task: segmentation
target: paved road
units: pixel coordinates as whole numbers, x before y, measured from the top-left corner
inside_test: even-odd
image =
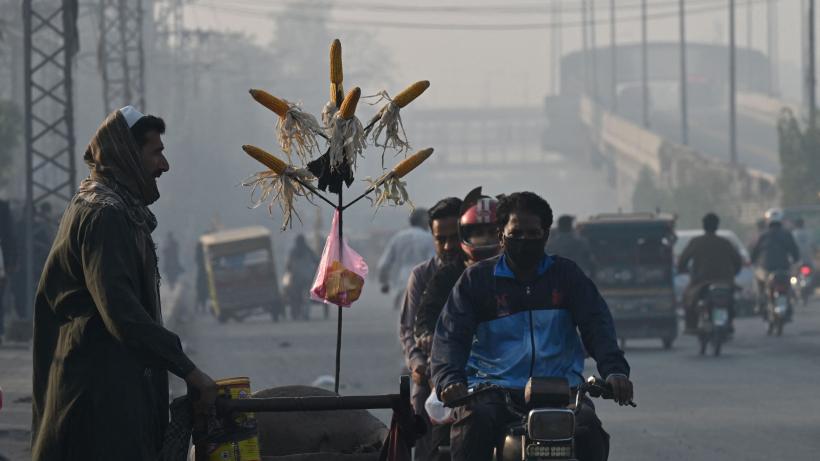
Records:
[[[816,396],[820,373],[820,302],[797,312],[796,323],[787,326],[783,338],[766,338],[762,322],[756,319],[738,319],[736,340],[726,346],[723,357],[698,357],[694,339],[681,337],[672,351],[663,351],[657,341],[631,341],[626,354],[632,365],[638,408],[620,408],[609,402],[598,402],[599,413],[612,437],[612,461],[672,460],[730,460],[817,459],[820,448],[820,405]],[[333,319],[273,324],[267,317],[261,316],[238,323],[219,324],[210,317],[197,317],[178,328],[195,361],[214,377],[250,376],[255,390],[273,386],[311,382],[319,376],[333,374],[336,323]],[[361,302],[345,312],[344,348],[341,379],[344,395],[395,392],[401,364],[396,336],[396,312],[389,307],[389,298],[374,292],[375,284],[368,284]],[[0,414],[0,453],[13,460],[26,460],[25,430],[29,420],[28,404],[10,402],[25,395],[29,352],[24,348],[0,347],[0,383],[7,392],[7,406]]]

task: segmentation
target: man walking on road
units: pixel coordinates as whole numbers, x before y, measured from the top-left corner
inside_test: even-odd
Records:
[[[166,128],[162,119],[143,115],[130,106],[110,113],[90,142],[84,158],[91,172],[67,207],[42,273],[36,295],[34,324],[32,457],[34,461],[105,459],[153,461],[159,457],[168,420],[168,370],[183,379],[200,398],[195,404],[195,411],[206,412],[216,399],[216,384],[184,354],[179,338],[162,326],[158,285],[159,279],[155,249],[151,234],[158,223],[148,206],[160,198],[155,179],[169,169],[161,137]]]
[[[424,416],[428,424],[426,435],[416,443],[416,459],[423,460],[430,459],[432,452],[436,447],[432,446],[432,429],[424,411],[424,404],[431,391],[429,383],[428,357],[426,351],[417,345],[413,331],[416,314],[423,295],[436,271],[451,261],[460,257],[460,251],[458,229],[458,219],[462,201],[451,196],[440,201],[430,209],[428,222],[433,239],[436,254],[428,260],[414,267],[408,279],[401,310],[399,332],[406,365],[412,375],[413,382],[411,396],[411,402],[416,413]]]
[[[401,300],[404,295],[402,290],[411,272],[416,265],[434,256],[435,252],[427,229],[428,223],[428,211],[422,208],[417,208],[410,215],[410,227],[400,231],[390,239],[387,246],[378,263],[378,275],[382,293],[389,293],[391,285],[398,288],[395,296],[394,308],[399,309]]]

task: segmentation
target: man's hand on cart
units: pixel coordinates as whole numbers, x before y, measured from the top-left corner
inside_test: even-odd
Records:
[[[207,375],[199,369],[197,367],[184,378],[188,387],[188,393],[191,397],[195,413],[200,414],[207,414],[214,404],[218,394],[216,383]]]

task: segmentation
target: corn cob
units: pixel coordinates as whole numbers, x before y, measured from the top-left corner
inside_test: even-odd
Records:
[[[433,154],[434,148],[428,148],[421,150],[405,159],[393,168],[392,172],[395,177],[402,178],[417,167]]]
[[[246,153],[279,175],[283,174],[287,168],[287,164],[283,161],[269,153],[257,147],[250,145],[243,145],[242,148]]]
[[[359,87],[354,87],[347,95],[344,99],[339,110],[339,114],[340,118],[347,120],[353,117],[360,97],[361,95],[361,91]]]
[[[341,84],[343,81],[342,56],[341,44],[339,39],[335,39],[330,46],[330,82],[336,84]]]
[[[430,85],[429,81],[423,80],[414,83],[406,88],[394,97],[393,101],[399,108],[403,108],[423,93]]]
[[[281,117],[284,117],[289,109],[287,102],[272,95],[263,90],[253,89],[248,91],[255,100]]]
[[[344,99],[344,94],[342,84],[330,83],[330,101],[334,103],[338,109],[340,107]]]

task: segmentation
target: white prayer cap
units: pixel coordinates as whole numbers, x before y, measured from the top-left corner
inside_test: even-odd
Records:
[[[129,105],[119,109],[120,113],[124,116],[129,128],[132,128],[140,118],[144,117],[144,115],[131,105]]]

